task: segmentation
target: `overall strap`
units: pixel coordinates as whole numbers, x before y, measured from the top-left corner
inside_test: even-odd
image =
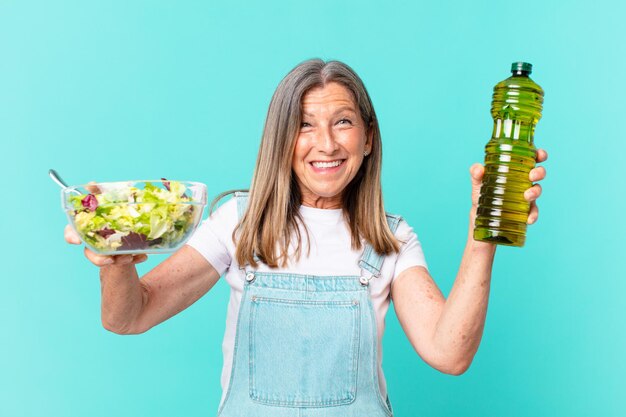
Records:
[[[239,222],[242,219],[244,214],[247,207],[249,194],[248,192],[246,192],[238,191],[234,193],[234,196],[237,202],[237,206],[238,218]]]
[[[362,285],[366,286],[373,277],[380,278],[381,270],[385,256],[377,253],[373,248],[370,243],[367,243],[358,264],[362,271],[362,273],[359,281]],[[400,222],[401,218],[400,216],[390,214],[386,214],[387,224],[394,235]]]

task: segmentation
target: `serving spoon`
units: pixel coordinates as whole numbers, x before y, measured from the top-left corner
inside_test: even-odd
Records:
[[[74,193],[80,195],[82,194],[77,190],[69,187],[67,184],[54,169],[49,169],[49,174],[50,178],[64,190],[69,189],[69,193],[70,192]]]

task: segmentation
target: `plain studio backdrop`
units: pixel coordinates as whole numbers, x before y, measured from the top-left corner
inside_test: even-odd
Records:
[[[318,1],[313,2],[119,1],[4,1],[0,2],[0,216],[2,271],[0,275],[0,416],[12,417],[49,416],[215,416],[220,396],[221,348],[229,289],[223,281],[192,307],[160,326],[138,336],[117,336],[101,328],[98,270],[84,259],[81,248],[63,243],[66,220],[60,206],[59,189],[47,176],[47,169],[56,168],[69,183],[160,178],[206,182],[210,199],[224,190],[249,186],[268,103],[280,79],[294,66],[307,58],[339,59],[351,65],[364,80],[379,116],[384,148],[383,183],[386,209],[404,216],[418,233],[433,277],[447,296],[455,278],[467,234],[470,194],[469,165],[483,161],[483,149],[491,134],[490,104],[493,85],[508,76],[511,62],[521,60],[534,64],[532,78],[545,89],[544,113],[535,133],[535,143],[549,152],[538,223],[529,227],[525,248],[497,248],[489,310],[482,344],[470,370],[458,378],[432,370],[415,354],[390,309],[384,341],[384,367],[396,416],[626,416],[625,267],[625,104],[624,3],[619,1],[430,2]],[[138,268],[141,275],[166,258],[156,254]]]

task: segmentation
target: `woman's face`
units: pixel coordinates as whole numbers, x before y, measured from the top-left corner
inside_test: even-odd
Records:
[[[296,142],[292,165],[301,192],[303,205],[328,209],[342,207],[342,193],[358,172],[364,158],[364,152],[371,153],[371,137],[349,90],[339,83],[331,82],[325,86],[312,89],[305,94],[302,101],[302,123]]]

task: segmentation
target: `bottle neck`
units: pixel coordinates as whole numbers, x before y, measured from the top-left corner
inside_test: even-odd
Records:
[[[522,120],[504,119],[495,119],[492,137],[495,139],[504,139],[515,140],[533,144],[534,134],[536,122],[534,123]]]
[[[530,74],[528,71],[520,70],[514,70],[516,71],[512,71],[512,76],[519,77],[524,77],[528,78]]]

